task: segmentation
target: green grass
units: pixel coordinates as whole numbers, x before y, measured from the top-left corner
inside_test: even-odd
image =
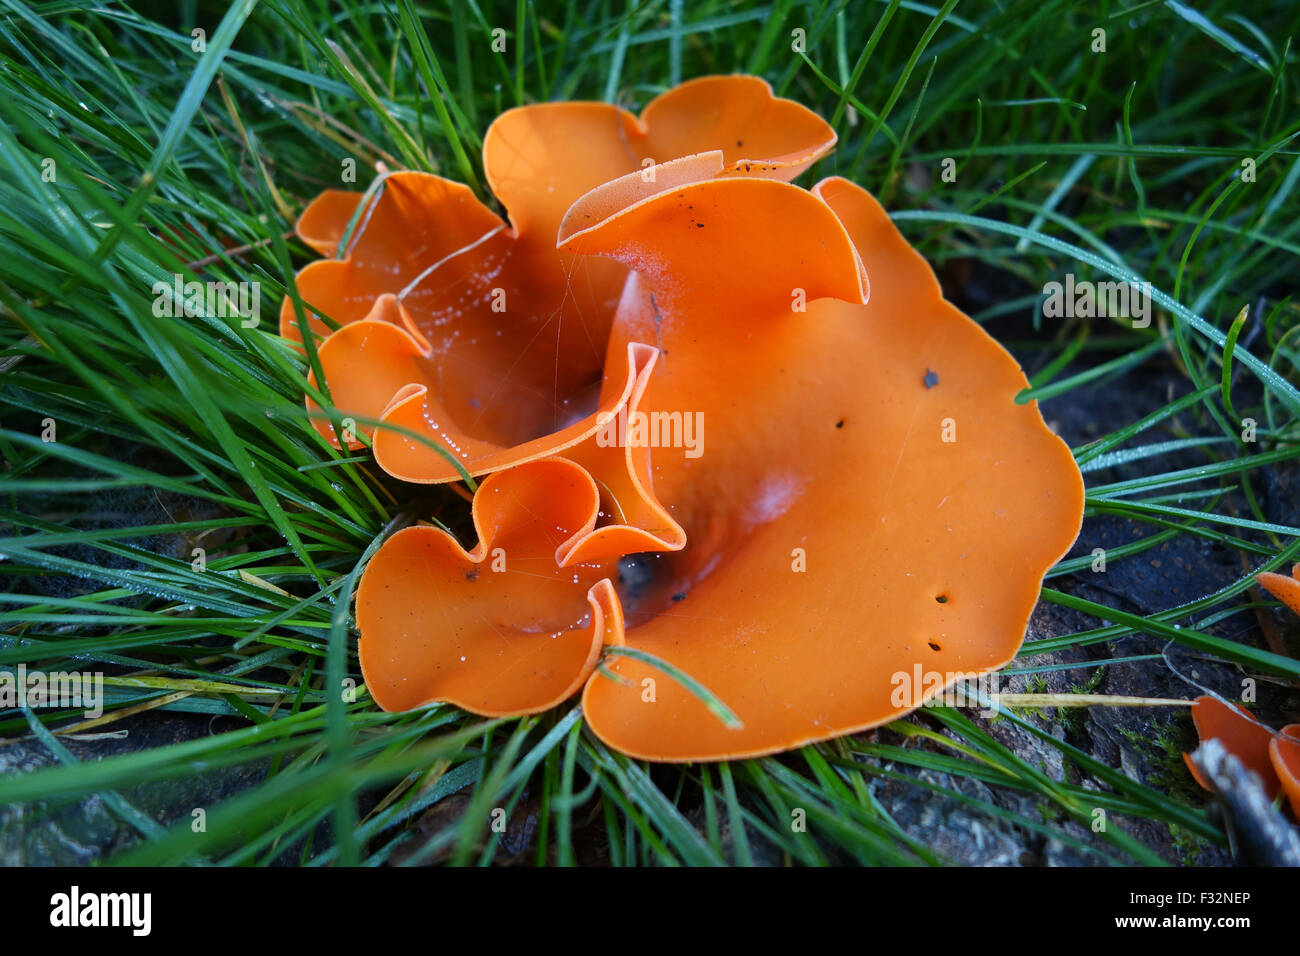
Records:
[[[218,733],[83,763],[58,739],[73,715],[47,710],[0,712],[0,735],[42,741],[58,766],[0,777],[0,806],[25,802],[41,813],[93,792],[142,837],[112,863],[490,863],[498,849],[492,810],[536,818],[527,862],[575,863],[593,852],[613,863],[944,863],[889,815],[877,788],[897,783],[1110,863],[1162,863],[1133,823],[1167,825],[1182,842],[1226,843],[1201,801],[1140,782],[1053,734],[1039,711],[1001,718],[1056,751],[1072,771],[1054,780],[961,710],[931,709],[898,722],[885,734],[833,741],[778,758],[654,769],[607,750],[570,708],[524,720],[483,720],[446,707],[393,715],[334,691],[359,678],[350,597],[378,534],[415,514],[458,522],[463,502],[446,490],[411,490],[381,476],[366,454],[340,454],[307,427],[301,403],[308,366],[273,333],[272,315],[310,252],[291,236],[292,217],[353,158],[364,190],[375,162],[439,172],[482,190],[481,136],[494,114],[520,102],[599,97],[636,107],[678,79],[712,72],[753,71],[834,121],[841,143],[804,181],[837,172],[875,191],[910,238],[947,277],[969,268],[1018,290],[974,316],[983,323],[1021,316],[1033,332],[1014,341],[1046,414],[1120,384],[1143,362],[1175,369],[1182,385],[1162,403],[1131,409],[1130,425],[1075,450],[1089,483],[1086,524],[1123,517],[1144,530],[1107,555],[1115,566],[1166,542],[1202,540],[1240,552],[1241,577],[1195,600],[1144,613],[1071,594],[1093,558],[1084,552],[1054,568],[1043,596],[1088,626],[1030,643],[1013,669],[1034,676],[1061,665],[1045,655],[1111,641],[1109,658],[1165,666],[1116,642],[1145,633],[1251,673],[1296,681],[1300,662],[1257,645],[1250,575],[1300,556],[1300,530],[1266,516],[1259,495],[1271,472],[1296,466],[1300,314],[1290,296],[1300,244],[1300,124],[1294,75],[1300,7],[1244,8],[1230,0],[1113,3],[733,2],[307,2],[164,5],[160,20],[127,4],[0,2],[0,448],[0,665],[118,675],[101,732],[135,709],[224,717]],[[1068,271],[1086,279],[1141,278],[1153,284],[1155,322],[1143,331],[1121,322],[1042,319],[1037,290]],[[262,327],[212,315],[183,321],[153,316],[151,285],[179,270],[194,278],[261,282]],[[138,806],[151,787],[240,766],[264,771],[254,787],[209,807],[202,833],[186,814],[164,828]],[[965,779],[1047,809],[1022,814],[957,787]],[[435,830],[412,825],[453,794],[464,809]],[[1103,834],[1088,830],[1096,807],[1113,821]],[[1245,417],[1257,421],[1256,443],[1240,441]],[[491,52],[496,27],[507,31],[506,53]],[[206,30],[203,55],[191,51],[193,28]],[[793,29],[806,31],[806,52],[791,51]],[[41,440],[44,419],[57,422],[57,442]],[[1091,51],[1096,28],[1106,30],[1106,53]]]

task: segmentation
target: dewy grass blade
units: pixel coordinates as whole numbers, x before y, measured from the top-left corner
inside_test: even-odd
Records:
[[[226,12],[199,60],[198,65],[187,84],[140,181],[124,208],[126,219],[133,220],[153,192],[164,167],[172,158],[195,115],[226,54],[243,24],[256,7],[258,0],[234,0]],[[92,263],[100,263],[111,253],[124,234],[120,228],[110,232],[94,253]]]
[[[1295,678],[1300,676],[1300,661],[1230,641],[1191,629],[1168,624],[1150,617],[1144,617],[1108,607],[1048,588],[1043,588],[1044,599],[1141,632],[1153,633],[1200,650],[1207,651],[1223,659],[1236,661],[1269,673]]]
[[[1017,237],[1028,237],[1031,242],[1075,259],[1121,281],[1141,285],[1144,280],[1137,274],[1122,272],[1110,263],[1077,247],[1040,233],[1031,233],[1018,226],[989,219],[952,213],[934,213],[923,211],[905,211],[892,214],[894,221],[942,221]],[[1239,360],[1246,366],[1298,416],[1300,416],[1300,391],[1267,365],[1245,350],[1236,350]],[[1222,347],[1226,345],[1226,335],[1157,288],[1152,287],[1151,295],[1154,300],[1215,345]]]
[[[400,515],[369,545],[348,575],[334,600],[334,607],[330,623],[326,661],[326,731],[327,751],[335,767],[346,769],[350,750],[350,732],[345,706],[350,698],[346,681],[346,649],[352,618],[350,607],[356,586],[367,563],[387,538],[410,519]],[[359,861],[360,848],[355,837],[357,822],[355,796],[352,791],[341,789],[334,797],[334,819],[340,847],[340,862],[344,865],[356,865]]]

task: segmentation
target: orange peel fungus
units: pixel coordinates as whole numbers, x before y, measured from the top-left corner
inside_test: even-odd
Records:
[[[1250,771],[1258,777],[1269,800],[1275,799],[1280,791],[1285,794],[1294,817],[1300,821],[1300,724],[1290,724],[1276,732],[1258,721],[1243,709],[1207,695],[1195,698],[1192,709],[1193,720],[1200,742],[1216,739]],[[1183,758],[1192,776],[1203,789],[1212,789],[1189,754],[1184,753]]]
[[[679,116],[665,107],[688,83],[648,107],[639,126],[622,114],[623,133],[673,129],[652,178],[632,163],[564,179],[572,194],[515,217],[554,181],[534,157],[552,154],[527,144],[557,116],[594,130],[613,107],[526,107],[498,120],[484,145],[490,180],[521,234],[544,222],[554,247],[547,265],[571,289],[578,274],[610,282],[588,302],[616,300],[597,336],[602,354],[570,356],[562,341],[541,384],[596,373],[590,411],[564,425],[551,404],[516,412],[537,390],[520,389],[492,406],[528,427],[461,436],[453,449],[472,474],[486,474],[471,506],[477,543],[470,551],[438,528],[408,527],[384,542],[364,572],[356,601],[363,674],[378,705],[392,711],[445,701],[484,715],[535,714],[581,691],[585,720],[609,746],[657,762],[723,759],[772,753],[880,725],[916,707],[950,683],[1002,666],[1017,652],[1044,573],[1068,550],[1081,525],[1084,485],[1072,455],[1043,421],[1035,402],[1014,402],[1028,383],[1012,356],[944,298],[931,269],[867,192],[839,177],[805,190],[786,182],[819,154],[818,127],[798,111],[799,135],[766,127],[734,135],[769,157],[750,170],[715,133],[730,123],[728,99],[693,98]],[[365,401],[392,396],[374,417],[406,423],[449,421],[502,386],[496,358],[464,376],[412,378],[411,369],[444,360],[410,302],[374,285],[320,352],[337,407],[352,399],[351,369],[375,385]],[[445,459],[377,431],[376,461],[397,477],[426,482],[456,478]],[[347,205],[330,197],[331,211],[306,214],[300,227],[326,251]],[[532,327],[501,326],[489,307],[465,302],[464,326],[525,337]],[[696,447],[637,432],[649,422],[684,440],[688,421],[698,423]],[[433,295],[418,308],[434,315],[443,300]],[[402,245],[421,248],[432,241],[422,232]],[[397,259],[398,282],[418,266]],[[718,720],[717,700],[737,719]]]
[[[1274,799],[1280,791],[1285,794],[1293,815],[1300,822],[1300,723],[1293,723],[1275,731],[1255,719],[1243,709],[1204,694],[1193,702],[1193,719],[1200,742],[1218,738],[1223,747],[1259,778],[1269,799]],[[1272,572],[1260,572],[1255,577],[1260,586],[1295,612],[1300,615],[1300,564],[1293,566],[1291,576]],[[1211,789],[1189,754],[1184,753],[1184,760],[1192,776],[1203,789]]]
[[[314,334],[326,335],[318,354],[331,399],[343,416],[360,420],[348,443],[361,444],[355,432],[373,436],[376,460],[386,471],[407,481],[432,483],[458,480],[461,467],[476,476],[559,452],[596,432],[598,415],[616,411],[593,403],[602,379],[610,324],[626,278],[626,267],[608,260],[580,259],[555,248],[556,229],[570,204],[588,190],[632,171],[652,182],[662,161],[720,148],[727,160],[719,175],[792,179],[834,145],[836,135],[822,119],[793,101],[775,98],[765,80],[725,75],[686,82],[651,101],[639,118],[608,103],[551,103],[509,110],[492,123],[483,142],[483,164],[488,185],[509,212],[508,224],[462,185],[435,175],[407,171],[390,174],[364,209],[361,194],[329,190],[301,215],[296,231],[305,242],[326,257],[300,270],[296,282]],[[287,296],[281,308],[281,335],[297,341],[301,331],[293,299]],[[320,433],[336,441],[334,428],[308,400]],[[341,326],[333,335],[316,313],[326,314]],[[397,426],[374,430],[366,419]]]
[[[1270,572],[1261,572],[1256,575],[1256,581],[1268,592],[1296,613],[1300,615],[1300,563],[1293,567],[1291,576]]]

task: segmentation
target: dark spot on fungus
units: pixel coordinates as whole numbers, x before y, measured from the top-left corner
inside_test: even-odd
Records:
[[[923,381],[924,386],[927,390],[935,386],[939,383],[939,378],[935,372],[927,368]]]
[[[941,650],[941,646],[937,643],[933,641],[929,641],[928,645],[932,650],[937,652]]]
[[[476,566],[465,571],[464,573],[466,580],[472,582],[477,581],[480,573],[480,568]]]
[[[680,602],[686,598],[686,592],[682,591],[677,593],[672,596],[672,600],[675,602]]]
[[[843,427],[845,423],[845,419],[841,419],[836,423],[835,427],[838,429]]]
[[[945,594],[940,594],[935,597],[936,602],[942,604],[947,603],[949,597]]]

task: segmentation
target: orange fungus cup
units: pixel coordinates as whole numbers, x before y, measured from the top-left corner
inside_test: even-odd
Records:
[[[1241,708],[1207,695],[1196,698],[1193,705],[1193,720],[1201,743],[1215,738],[1250,771],[1258,777],[1269,799],[1275,799],[1280,791],[1285,794],[1293,815],[1300,821],[1300,724],[1289,724],[1277,732],[1258,721]],[[1267,591],[1294,611],[1300,612],[1300,565],[1295,565],[1290,576],[1271,572],[1259,572],[1255,580]],[[1205,789],[1211,789],[1189,754],[1184,754],[1184,760],[1195,780]]]
[[[1193,704],[1193,719],[1200,742],[1218,739],[1226,751],[1236,757],[1246,769],[1258,777],[1268,798],[1275,799],[1279,792],[1285,794],[1293,815],[1300,821],[1300,724],[1290,724],[1276,732],[1256,720],[1241,708],[1207,695],[1196,698]],[[1184,761],[1195,780],[1205,789],[1211,789],[1189,754],[1184,754]]]
[[[1014,401],[1027,382],[1012,356],[944,298],[934,274],[871,195],[842,178],[825,179],[808,191],[787,182],[833,142],[826,125],[750,78],[709,78],[669,91],[636,120],[610,107],[582,104],[523,108],[498,119],[484,145],[489,180],[510,211],[513,227],[464,248],[496,227],[491,213],[435,177],[389,178],[368,226],[344,258],[319,265],[324,273],[365,272],[322,302],[308,274],[303,297],[347,323],[321,345],[321,362],[336,406],[417,430],[444,445],[473,474],[487,474],[473,497],[473,548],[432,527],[407,527],[384,542],[364,572],[356,599],[362,670],[376,703],[391,711],[445,701],[486,716],[542,712],[581,691],[585,721],[607,745],[639,759],[689,761],[764,755],[880,725],[918,706],[944,686],[1004,665],[1017,653],[1044,574],[1068,549],[1081,527],[1083,483],[1069,450],[1046,426],[1035,403]],[[377,430],[375,460],[399,479],[453,481],[458,473],[435,449]],[[341,234],[347,203],[322,197],[299,225],[325,251]],[[519,312],[493,313],[487,282],[520,289]],[[900,693],[900,677],[941,674]],[[570,410],[559,407],[588,385],[592,395]],[[637,157],[662,158],[647,177]],[[399,291],[434,264],[414,292]]]
[[[1293,611],[1300,615],[1300,563],[1293,567],[1291,576],[1270,572],[1262,572],[1256,575],[1256,580],[1263,588]]]
[[[639,118],[610,104],[581,102],[534,105],[510,110],[493,122],[484,140],[483,161],[487,182],[510,216],[508,224],[462,185],[432,174],[400,172],[386,176],[363,208],[361,194],[329,190],[312,203],[297,222],[301,239],[328,258],[309,264],[296,278],[312,333],[323,337],[318,354],[330,398],[342,416],[358,422],[345,438],[373,434],[376,462],[394,476],[413,482],[445,482],[460,478],[459,466],[476,476],[563,450],[596,432],[598,413],[615,413],[616,407],[595,402],[604,376],[609,330],[628,270],[621,262],[579,257],[555,248],[556,229],[569,206],[587,190],[632,171],[652,182],[662,161],[714,148],[726,155],[726,175],[792,179],[833,146],[836,134],[815,114],[792,101],[775,98],[766,82],[752,76],[706,77],[676,87],[651,102]],[[291,296],[281,309],[281,335],[300,341],[301,321]],[[334,441],[336,429],[309,399],[317,429]],[[632,370],[623,365],[615,372],[626,382]],[[374,432],[367,420],[393,425]],[[340,326],[332,335],[322,313]]]

